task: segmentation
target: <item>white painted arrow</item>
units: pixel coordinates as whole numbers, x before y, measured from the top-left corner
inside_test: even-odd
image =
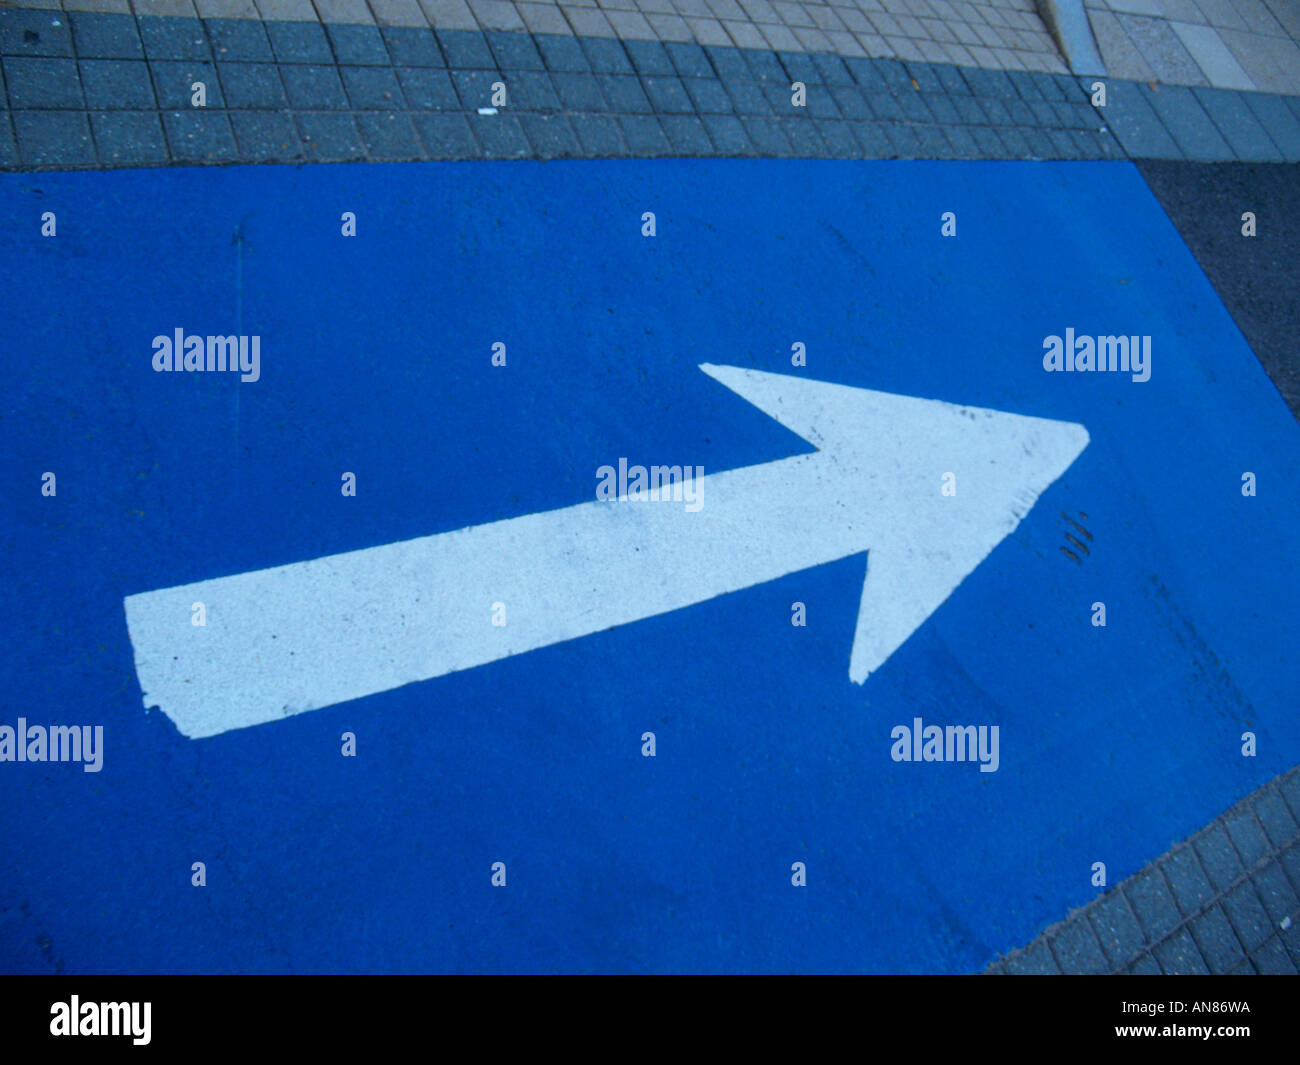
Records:
[[[859,684],[881,665],[1020,521],[1044,490],[1071,464],[1090,440],[1083,426],[707,363],[700,368],[818,448],[813,453],[709,475],[699,481],[703,508],[690,513],[682,502],[597,501],[303,562],[129,596],[123,601],[145,705],[161,707],[186,737],[199,738],[279,719],[468,668],[682,608],[857,553],[869,553],[848,676]],[[205,603],[206,627],[191,625],[191,605]],[[506,604],[506,626],[490,624],[496,601]],[[956,495],[941,494],[943,474],[955,473]]]

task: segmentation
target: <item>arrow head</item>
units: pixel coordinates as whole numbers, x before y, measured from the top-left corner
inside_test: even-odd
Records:
[[[893,653],[1024,518],[1042,493],[1068,468],[1090,441],[1083,425],[876,391],[736,367],[701,363],[700,369],[815,446],[836,469],[827,482],[836,496],[827,503],[848,508],[853,520],[861,521],[868,561],[850,663],[850,678],[859,685]]]

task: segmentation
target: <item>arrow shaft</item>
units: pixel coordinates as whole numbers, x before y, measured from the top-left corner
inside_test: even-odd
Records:
[[[844,474],[824,454],[814,453],[703,477],[700,486],[703,509],[690,513],[681,502],[596,501],[408,541],[131,596],[125,601],[128,623],[146,704],[158,703],[188,736],[211,735],[399,687],[681,608],[862,551],[868,545],[863,523],[828,507]],[[191,607],[203,602],[207,625],[191,625]],[[493,625],[495,603],[504,606],[504,625]]]

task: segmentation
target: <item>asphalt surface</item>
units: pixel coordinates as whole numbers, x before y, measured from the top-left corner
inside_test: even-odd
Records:
[[[1300,166],[1272,164],[1215,164],[1149,160],[1138,163],[1141,172],[1293,412],[1300,419],[1300,246]],[[1255,213],[1256,237],[1242,236],[1242,214],[1248,211]]]

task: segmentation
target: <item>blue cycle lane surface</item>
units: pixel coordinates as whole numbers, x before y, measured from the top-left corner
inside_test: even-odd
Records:
[[[1089,899],[1094,861],[1114,884],[1300,757],[1294,655],[1300,611],[1291,542],[1300,517],[1300,429],[1137,171],[1128,164],[655,160],[273,167],[0,176],[0,281],[5,292],[3,614],[9,673],[0,724],[103,724],[103,770],[53,763],[0,763],[0,965],[16,971],[974,971]],[[123,600],[136,595],[592,502],[602,464],[699,464],[708,475],[811,453],[814,447],[699,366],[737,367],[1085,426],[1089,442],[1014,529],[861,685],[848,674],[869,554],[860,552],[636,621],[262,724],[191,739],[143,700]],[[1066,332],[1152,336],[1151,376],[1044,372],[1043,339]],[[185,333],[261,336],[260,376],[154,372],[152,340]],[[967,763],[893,761],[891,730],[923,723],[1000,726],[998,771]],[[338,643],[341,663],[375,651],[361,630]],[[1244,731],[1257,734],[1258,756],[1240,756]],[[57,237],[39,236],[45,211],[57,215]],[[190,886],[193,862],[206,862],[207,886]],[[356,734],[357,757],[341,757],[342,733]],[[807,887],[792,887],[792,863],[806,863]]]

